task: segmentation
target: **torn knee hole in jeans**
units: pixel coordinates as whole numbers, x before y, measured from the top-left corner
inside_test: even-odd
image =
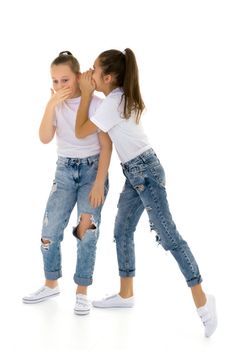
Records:
[[[43,249],[48,250],[50,245],[51,245],[52,241],[48,239],[44,238],[42,238],[41,241],[41,245]]]
[[[76,231],[76,235],[78,239],[82,240],[87,230],[95,230],[97,227],[96,223],[95,223],[93,215],[86,213],[82,214],[81,214],[79,218],[78,224],[75,230]]]
[[[156,232],[156,230],[155,226],[153,222],[150,222],[150,229],[151,231],[155,231],[156,233],[155,239],[157,244],[158,244],[158,247],[161,243],[161,239],[160,235]]]

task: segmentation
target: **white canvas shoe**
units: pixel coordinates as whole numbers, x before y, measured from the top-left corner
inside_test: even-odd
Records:
[[[27,296],[23,297],[22,301],[25,303],[30,304],[32,304],[42,302],[46,300],[59,294],[60,292],[59,288],[58,286],[54,288],[50,288],[46,286],[44,286],[37,290],[36,292],[32,293]]]
[[[92,304],[94,307],[101,308],[132,308],[134,305],[134,297],[124,298],[123,298],[118,294],[101,299],[102,300],[93,301]]]
[[[215,297],[211,295],[207,295],[207,301],[205,305],[197,309],[198,314],[200,317],[204,325],[205,329],[205,335],[206,337],[210,337],[213,334],[217,327],[217,317],[216,306]]]
[[[74,310],[74,313],[78,315],[85,315],[89,314],[91,306],[91,304],[86,295],[78,293],[77,295],[76,293],[76,302]]]

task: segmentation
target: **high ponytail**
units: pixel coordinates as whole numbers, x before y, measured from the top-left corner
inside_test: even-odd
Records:
[[[126,118],[133,111],[136,115],[136,121],[139,122],[142,113],[145,107],[140,91],[139,80],[138,66],[137,65],[136,58],[132,50],[128,48],[124,49],[125,63],[125,71],[123,87],[124,93],[125,102],[124,109],[124,114]]]
[[[116,50],[111,50],[105,51],[100,54],[98,58],[104,75],[111,74],[113,75],[113,87],[123,87],[124,108],[123,113],[126,119],[130,118],[132,112],[135,113],[137,124],[139,121],[142,113],[145,107],[144,103],[141,96],[139,84],[139,79],[138,68],[135,56],[132,50],[127,47],[123,52]]]

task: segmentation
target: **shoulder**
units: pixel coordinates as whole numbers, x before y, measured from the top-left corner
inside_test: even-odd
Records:
[[[123,95],[123,89],[119,88],[114,89],[108,96],[107,94],[107,99],[120,101],[122,99]]]
[[[114,90],[106,97],[105,102],[106,106],[111,109],[117,109],[118,112],[122,112],[122,110],[124,103],[124,98],[122,89],[118,88]]]
[[[98,97],[100,96],[93,95],[91,100],[91,104],[94,105],[98,106],[102,103],[103,99],[103,98]]]

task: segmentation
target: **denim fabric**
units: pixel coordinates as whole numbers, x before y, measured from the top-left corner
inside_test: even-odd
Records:
[[[189,247],[177,230],[169,209],[166,193],[165,184],[165,174],[159,160],[153,150],[146,151],[132,160],[122,164],[123,172],[126,178],[125,185],[119,199],[118,206],[118,211],[115,223],[114,237],[116,242],[119,271],[120,277],[131,277],[135,275],[134,231],[144,209],[146,209],[149,219],[151,229],[156,231],[157,235],[157,241],[162,245],[165,250],[169,250],[176,260],[186,280],[187,284],[191,287],[202,282],[199,269],[194,257],[191,252]]]
[[[94,229],[88,229],[81,240],[76,237],[77,241],[77,259],[76,270],[74,276],[75,283],[86,286],[92,284],[92,279],[95,261],[96,250],[96,246],[99,234],[99,227],[101,219],[101,212],[102,206],[93,209],[90,205],[88,196],[96,177],[98,166],[99,155],[86,158],[69,158],[59,157],[57,163],[55,177],[45,211],[42,229],[42,239],[41,250],[43,255],[45,278],[52,280],[58,279],[62,275],[61,266],[61,242],[63,239],[64,230],[68,223],[72,210],[77,202],[77,207],[78,223],[80,215],[86,213],[91,215],[91,220],[95,227]],[[107,195],[108,189],[108,178],[105,184],[105,196]],[[50,243],[42,243],[46,241]]]

